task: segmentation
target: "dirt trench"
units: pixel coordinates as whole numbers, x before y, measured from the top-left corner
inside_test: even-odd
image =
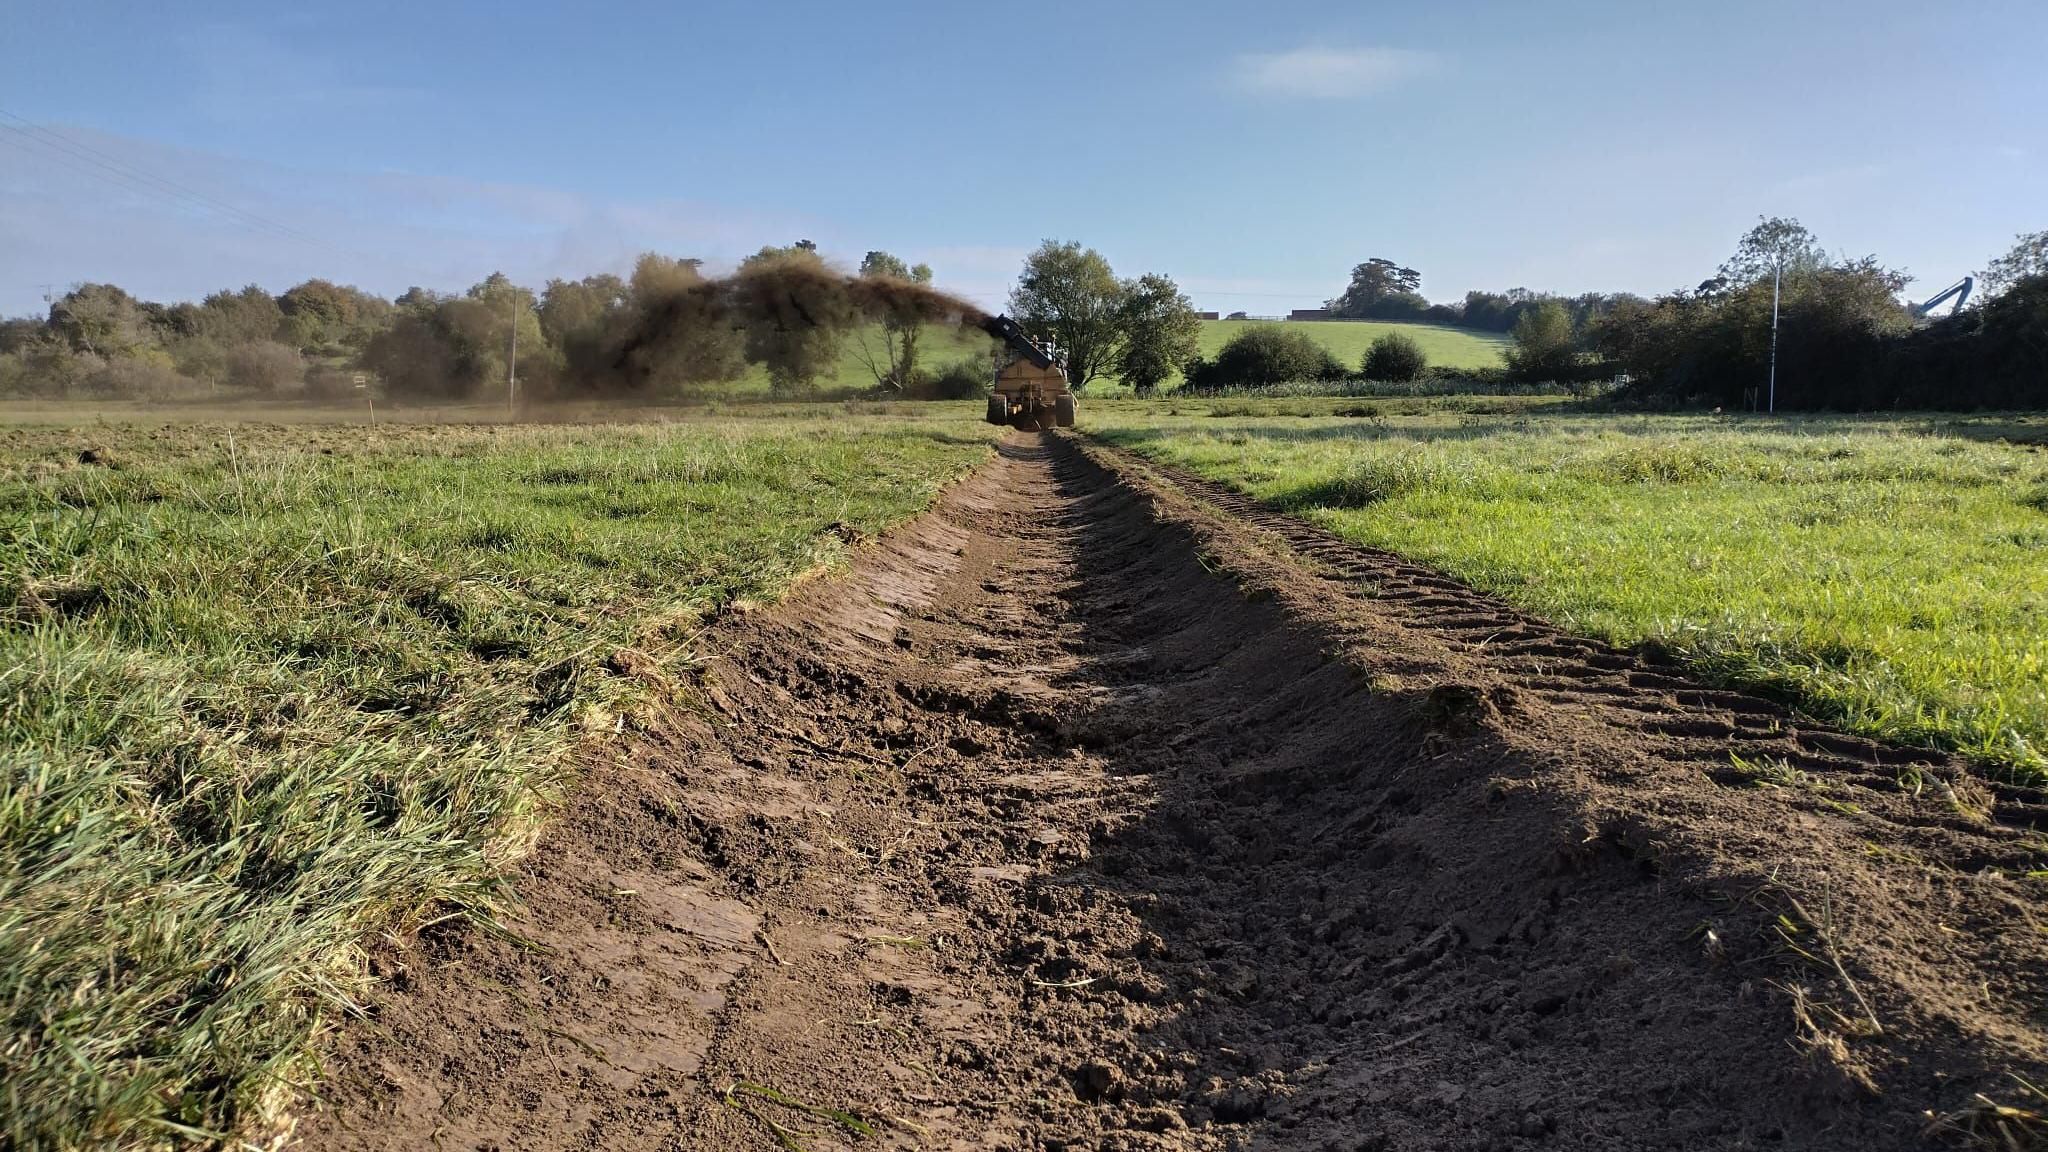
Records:
[[[1423,568],[1351,546],[1219,489],[1055,435],[1020,434],[929,514],[866,548],[849,573],[719,629],[695,672],[622,664],[629,674],[686,679],[623,755],[599,766],[522,871],[513,939],[447,925],[376,958],[383,983],[367,1017],[342,1030],[323,1097],[297,1128],[304,1148],[568,1149],[1137,1149],[1908,1148],[1961,1140],[1976,1092],[2009,1096],[2011,1072],[2044,1082],[2043,935],[2038,918],[2039,794],[1978,783],[1950,760],[1805,727],[1768,702],[1713,689],[1526,619]]]

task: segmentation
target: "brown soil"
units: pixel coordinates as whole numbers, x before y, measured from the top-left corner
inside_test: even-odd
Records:
[[[847,577],[812,584],[779,608],[730,621],[667,713],[615,763],[600,766],[523,870],[518,940],[450,926],[378,957],[388,982],[333,1052],[326,1096],[298,1129],[310,1149],[1239,1148],[1890,1148],[1926,1146],[1929,1119],[2048,1075],[2038,854],[2043,796],[1979,781],[1939,757],[1811,728],[1775,707],[1551,630],[1422,568],[1348,545],[1226,492],[1054,436],[1021,435],[932,513],[869,547]]]

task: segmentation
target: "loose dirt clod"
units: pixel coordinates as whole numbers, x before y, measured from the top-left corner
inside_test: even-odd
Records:
[[[701,691],[718,709],[677,708],[621,764],[598,767],[517,881],[537,950],[461,930],[427,935],[409,979],[376,999],[377,1026],[341,1033],[328,1102],[301,1126],[307,1148],[463,1147],[724,1149],[851,1146],[1056,1149],[1904,1148],[1921,1146],[1933,1116],[1949,1136],[2023,1131],[2028,1103],[1995,1104],[2048,1070],[2040,1004],[2048,946],[2032,926],[2042,885],[2022,875],[2048,806],[2038,793],[1998,784],[1980,821],[1896,783],[1906,763],[1948,780],[1956,765],[1809,732],[1767,702],[1711,690],[1521,617],[1423,568],[1343,544],[1253,504],[1052,436],[1019,438],[929,515],[862,549],[845,578],[808,584],[783,606],[720,622]],[[1730,758],[1784,763],[1825,787],[1757,787]]]

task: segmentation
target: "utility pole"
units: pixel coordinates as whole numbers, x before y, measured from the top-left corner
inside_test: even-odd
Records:
[[[518,302],[516,288],[510,294],[510,326],[507,389],[507,420],[513,419],[516,405],[516,370]]]
[[[1782,276],[1783,255],[1781,251],[1774,266],[1773,310],[1769,367],[1767,412],[1775,414],[1775,369],[1778,340],[1780,292]]]

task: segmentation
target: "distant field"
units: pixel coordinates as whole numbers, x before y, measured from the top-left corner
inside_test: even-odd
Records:
[[[1773,693],[1829,721],[1896,739],[1958,749],[2001,769],[2040,780],[2048,762],[2048,463],[2037,450],[2048,428],[2039,418],[1759,418],[1547,414],[1547,401],[1465,398],[1449,401],[1106,401],[1083,407],[1083,426],[1105,439],[1234,485],[1361,542],[1418,558],[1570,629],[1625,645],[1652,643],[1714,678]]]
[[[1499,367],[1506,337],[1432,325],[1379,322],[1322,321],[1318,322],[1284,322],[1290,330],[1303,331],[1326,347],[1349,368],[1355,369],[1372,340],[1386,332],[1399,331],[1420,343],[1431,364],[1457,368]],[[926,327],[920,348],[921,364],[933,372],[963,360],[982,361],[991,343],[981,332],[940,325]],[[834,372],[818,381],[819,396],[830,397],[859,392],[873,387],[874,379],[860,358],[861,341],[879,353],[879,340],[875,330],[862,330],[849,337]],[[1212,357],[1234,334],[1259,321],[1203,321],[1201,352]],[[769,387],[764,371],[752,367],[739,381],[705,390],[708,395],[740,396],[765,395]],[[1091,387],[1099,390],[1119,384],[1113,375],[1097,379]]]
[[[785,418],[628,426],[0,425],[0,568],[9,583],[0,629],[0,1049],[0,1147],[153,1147],[245,1127],[307,1078],[307,1040],[352,992],[363,936],[430,903],[488,907],[497,877],[571,771],[578,734],[624,727],[707,616],[739,597],[772,598],[809,567],[836,563],[846,543],[921,511],[945,482],[984,458],[995,435],[968,405],[754,407]]]
[[[1369,321],[1241,321],[1222,320],[1203,322],[1202,355],[1211,356],[1243,328],[1262,323],[1283,323],[1288,330],[1304,332],[1329,349],[1345,365],[1355,370],[1371,342],[1386,332],[1400,332],[1413,338],[1423,348],[1430,364],[1458,368],[1484,368],[1501,366],[1506,337],[1435,325]]]

